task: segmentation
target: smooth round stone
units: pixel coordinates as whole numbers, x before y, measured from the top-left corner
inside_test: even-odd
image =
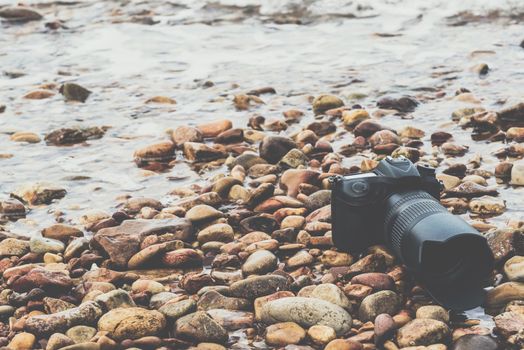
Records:
[[[169,302],[160,307],[158,310],[160,312],[169,319],[176,320],[181,317],[192,312],[196,311],[197,304],[194,299],[187,299],[175,303],[173,302]]]
[[[384,290],[370,295],[365,298],[362,302],[359,309],[359,319],[364,322],[372,321],[380,314],[387,313],[385,314],[394,315],[400,308],[401,299],[394,291]]]
[[[144,292],[148,292],[154,295],[162,292],[166,291],[166,288],[160,283],[156,281],[150,280],[145,280],[139,279],[141,280],[136,280],[132,285],[132,291],[136,293]]]
[[[166,322],[165,318],[162,313],[155,310],[149,310],[137,307],[132,307],[130,308],[118,308],[111,310],[100,318],[98,322],[98,327],[99,331],[107,331],[115,340],[132,339],[137,339],[145,336],[156,335],[160,333],[165,328]]]
[[[461,337],[455,342],[451,348],[451,350],[498,350],[499,348],[498,343],[494,339],[489,336],[472,334],[468,334]]]
[[[278,263],[278,259],[274,254],[267,250],[262,249],[256,251],[250,255],[242,267],[242,271],[245,275],[258,274],[262,274],[274,271],[276,268]]]
[[[350,308],[351,305],[349,300],[339,287],[333,284],[327,283],[325,284],[321,284],[315,287],[311,292],[310,297],[321,299],[332,303],[346,309]]]
[[[314,100],[312,105],[314,114],[317,115],[322,114],[331,109],[338,108],[344,106],[344,102],[338,97],[333,95],[318,95]]]
[[[524,282],[524,256],[514,256],[507,261],[504,265],[504,272],[507,276],[508,280],[516,282]]]
[[[361,343],[347,339],[335,339],[328,343],[324,350],[363,350]]]
[[[46,346],[45,350],[56,350],[61,349],[67,346],[73,345],[74,341],[65,335],[61,333],[55,333],[50,336]]]
[[[36,340],[36,338],[33,334],[24,332],[16,334],[8,345],[8,348],[12,350],[28,350],[32,349],[34,344]]]
[[[0,256],[20,256],[24,255],[29,252],[30,246],[28,241],[21,240],[13,238],[6,238],[0,242]]]
[[[198,233],[197,237],[198,241],[202,244],[213,241],[225,242],[229,242],[233,241],[234,237],[234,233],[233,229],[230,225],[222,223],[211,225],[203,229]]]
[[[291,344],[298,344],[305,338],[306,334],[305,330],[297,324],[293,322],[284,322],[271,325],[266,328],[266,335],[265,339],[267,344],[277,346],[285,346]]]
[[[30,239],[29,244],[31,252],[39,254],[50,253],[59,253],[63,252],[65,248],[64,243],[58,240],[47,238],[34,236]]]
[[[97,332],[96,328],[81,325],[70,328],[65,334],[76,343],[81,343],[90,341],[94,336]]]
[[[187,211],[185,217],[192,222],[199,222],[211,220],[223,217],[223,213],[212,207],[208,205],[202,204],[200,205],[196,205]]]
[[[397,335],[397,342],[400,347],[419,346],[427,346],[433,344],[444,342],[449,338],[450,332],[448,326],[443,322],[431,319],[415,319],[398,330]]]
[[[448,323],[450,319],[449,317],[449,313],[443,307],[436,305],[426,305],[428,306],[423,306],[416,310],[416,318],[422,319],[421,318],[433,319],[444,322],[444,323]]]
[[[336,338],[336,333],[334,329],[330,327],[321,325],[315,325],[308,328],[307,334],[313,343],[320,345],[324,345]]]
[[[294,255],[288,259],[286,263],[287,267],[291,269],[312,264],[314,261],[314,257],[308,252],[304,250],[298,252]]]
[[[304,327],[309,327],[315,325],[324,325],[333,328],[337,334],[343,334],[350,330],[352,323],[352,318],[346,310],[339,306],[324,300],[314,298],[292,297],[270,301],[264,305],[261,311],[261,318],[264,323],[270,324],[282,322],[294,322]]]
[[[228,338],[228,333],[219,323],[209,316],[206,312],[201,311],[183,316],[176,321],[174,328],[176,336],[199,342],[225,343]]]

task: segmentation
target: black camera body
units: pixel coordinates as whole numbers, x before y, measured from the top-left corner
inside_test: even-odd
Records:
[[[332,177],[332,206],[333,240],[336,246],[355,254],[361,253],[368,247],[375,244],[387,244],[388,238],[384,229],[386,213],[386,199],[395,192],[416,191],[422,191],[427,193],[438,200],[440,196],[441,184],[436,178],[434,169],[420,165],[416,166],[405,158],[393,158],[389,157],[380,162],[373,172],[357,174],[345,177]]]
[[[450,213],[439,202],[442,185],[436,178],[434,169],[420,165],[416,166],[406,158],[396,158],[386,157],[372,172],[332,178],[332,196],[331,200],[332,238],[335,245],[338,249],[358,255],[371,245],[382,244],[392,249],[401,262],[417,275],[435,299],[443,305],[456,310],[466,310],[480,305],[484,298],[483,285],[493,266],[493,256],[485,238],[461,218]]]

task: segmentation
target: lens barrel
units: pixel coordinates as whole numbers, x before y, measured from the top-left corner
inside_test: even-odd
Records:
[[[406,191],[393,194],[387,198],[385,207],[384,240],[395,252],[409,269],[417,273],[435,299],[445,305],[458,310],[466,310],[480,305],[484,297],[483,284],[486,278],[491,272],[493,261],[493,257],[485,239],[472,227],[459,217],[451,214],[433,197],[423,191]]]

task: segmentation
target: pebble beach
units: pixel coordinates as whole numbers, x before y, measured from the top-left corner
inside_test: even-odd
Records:
[[[166,1],[76,1],[30,0],[19,4],[0,0],[0,257],[0,348],[16,350],[43,349],[177,349],[210,350],[238,349],[333,350],[524,350],[524,36],[524,5],[518,1],[462,1],[459,5],[437,0],[307,1],[194,0]],[[443,186],[440,203],[452,213],[460,216],[486,237],[495,258],[495,268],[485,284],[487,294],[483,306],[460,313],[437,305],[420,282],[385,245],[374,245],[358,256],[333,246],[330,177],[372,171],[385,156],[402,157],[434,167]]]

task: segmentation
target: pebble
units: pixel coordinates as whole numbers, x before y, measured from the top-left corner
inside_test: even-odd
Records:
[[[516,312],[505,312],[494,317],[495,327],[494,331],[498,334],[507,339],[507,338],[518,333],[521,333],[524,328],[524,314]]]
[[[53,333],[49,338],[45,350],[56,350],[61,349],[74,344],[74,341],[65,335],[61,333]]]
[[[66,194],[66,189],[47,183],[40,182],[23,186],[11,193],[12,196],[20,200],[25,203],[32,205],[50,204],[54,200],[63,198]]]
[[[335,339],[328,343],[324,350],[363,350],[363,347],[361,343],[352,340],[346,339]]]
[[[8,348],[14,350],[28,350],[32,349],[34,344],[36,340],[36,338],[33,334],[24,332],[15,335],[8,345]]]
[[[380,314],[375,318],[374,323],[375,344],[380,346],[381,345],[394,334],[395,329],[396,330],[397,326],[393,318],[389,314],[383,313],[385,314]]]
[[[436,305],[426,305],[428,306],[423,306],[417,309],[416,314],[416,318],[423,318],[434,319],[445,323],[449,323],[450,319],[449,314],[443,307]]]
[[[503,199],[487,196],[483,196],[476,199],[470,200],[469,207],[472,213],[476,214],[487,215],[498,215],[502,213],[506,210],[506,205]]]
[[[192,222],[199,223],[199,222],[210,221],[219,218],[223,217],[223,213],[208,205],[203,204],[199,205],[196,205],[186,212],[186,218]],[[224,225],[219,227],[224,228]]]
[[[399,329],[396,338],[397,342],[400,347],[419,346],[426,346],[447,341],[450,335],[450,331],[446,324],[440,321],[431,319],[415,319]]]
[[[285,277],[277,275],[265,275],[263,276],[256,276],[233,283],[230,287],[230,291],[233,296],[251,299],[255,299],[265,295],[271,294],[277,291],[289,290],[289,282]]]
[[[67,241],[73,237],[83,237],[83,231],[73,226],[68,225],[64,224],[55,224],[50,226],[43,229],[42,234],[43,237],[63,241]]]
[[[26,132],[20,131],[22,132],[15,132],[15,133],[11,135],[10,139],[15,142],[38,143],[42,141],[39,135],[35,133],[31,132]],[[26,97],[27,99],[27,94]]]
[[[518,160],[514,162],[513,163],[511,168],[510,183],[511,185],[520,186],[524,186],[524,160]]]
[[[520,282],[524,282],[524,256],[514,256],[507,261],[504,265],[504,272],[509,281]]]
[[[347,253],[330,250],[325,250],[320,259],[323,264],[327,267],[331,267],[346,266],[351,265],[353,261],[353,257]]]
[[[194,341],[201,342],[210,342],[222,344],[225,343],[228,338],[228,334],[226,330],[205,312],[199,311],[179,318],[175,323],[174,329],[177,336]]]
[[[450,350],[499,350],[499,345],[495,340],[489,336],[483,335],[470,334],[466,334],[458,339],[452,346]]]
[[[384,109],[394,109],[402,113],[406,113],[414,111],[417,106],[418,106],[418,102],[413,98],[409,96],[403,96],[398,98],[386,96],[380,99],[377,103],[377,107]]]
[[[352,320],[348,312],[339,306],[327,301],[315,298],[293,297],[288,297],[270,301],[263,306],[261,313],[261,319],[264,323],[271,324],[282,322],[295,322],[304,327],[310,327],[314,325],[323,325],[333,328],[338,335],[344,334],[351,328]]]
[[[43,237],[33,236],[29,242],[30,251],[34,253],[41,254],[48,253],[60,253],[64,251],[65,247],[64,243],[58,240]]]
[[[492,289],[488,291],[485,301],[486,308],[491,309],[499,309],[503,307],[508,303],[514,300],[520,300],[524,299],[524,283],[518,282],[507,282],[499,285]]]
[[[39,20],[43,18],[41,14],[34,10],[28,7],[18,6],[11,7],[5,7],[0,10],[0,18],[4,18],[2,19],[13,22],[25,22]]]
[[[334,329],[330,327],[322,325],[313,325],[307,330],[307,334],[313,343],[320,345],[325,345],[336,338],[336,333]]]
[[[0,242],[0,256],[22,256],[30,251],[30,245],[28,241],[11,238],[6,238]]]
[[[150,162],[168,162],[175,158],[175,144],[170,141],[165,141],[156,143],[137,150],[133,154],[136,163],[141,166]]]
[[[312,106],[314,114],[317,115],[325,113],[326,111],[344,106],[344,102],[340,98],[333,95],[318,95],[314,100]]]
[[[168,302],[161,306],[158,310],[160,312],[167,318],[171,320],[176,320],[181,317],[192,312],[196,311],[197,304],[194,299],[186,299],[181,301],[175,302]]]
[[[68,101],[74,101],[85,102],[92,92],[82,86],[75,83],[64,83],[59,89],[59,91],[64,97]]]
[[[266,334],[265,339],[267,344],[275,346],[285,346],[291,344],[298,344],[304,339],[306,335],[306,331],[301,327],[297,324],[293,322],[284,322],[271,325],[266,328]]]
[[[387,274],[383,273],[373,272],[369,272],[371,273],[366,273],[360,274],[352,278],[351,281],[352,284],[360,284],[368,286],[372,288],[376,291],[385,290],[395,290],[395,282],[392,277]]]
[[[75,326],[66,331],[65,335],[69,337],[71,339],[76,343],[81,343],[88,342],[94,337],[97,332],[95,328],[87,326],[79,325],[80,326]]]
[[[266,136],[261,142],[259,147],[259,151],[260,157],[270,163],[275,164],[281,160],[290,150],[297,148],[296,143],[291,139],[286,137],[280,136]]]
[[[91,301],[87,301],[74,308],[52,314],[31,316],[26,320],[24,328],[29,332],[40,336],[57,332],[64,332],[68,329],[76,325],[93,324],[102,316],[103,311],[97,303]]]
[[[251,254],[242,266],[242,271],[244,275],[262,274],[271,272],[275,270],[277,266],[278,260],[274,254],[267,250],[261,249]]]
[[[114,340],[133,339],[137,339],[146,336],[157,335],[166,327],[166,320],[162,313],[155,310],[149,310],[137,307],[127,307],[125,308],[116,308],[103,315],[98,322],[98,331],[107,331]]]
[[[306,266],[312,264],[314,261],[314,257],[308,252],[304,250],[298,252],[294,255],[289,258],[286,262],[286,266],[290,269],[299,268],[297,267]]]
[[[349,300],[339,287],[333,284],[329,283],[324,283],[326,284],[321,284],[315,287],[311,292],[310,297],[325,300],[331,303],[339,306],[346,309],[350,309],[351,305]]]
[[[203,229],[198,233],[197,237],[198,241],[202,244],[213,241],[226,242],[233,241],[234,237],[234,233],[233,229],[230,225],[226,224],[215,224],[207,227]],[[196,213],[191,213],[193,220],[203,220],[197,216],[199,215],[193,215]],[[213,212],[210,208],[209,211],[211,214]],[[218,218],[219,213],[215,213]],[[213,217],[213,214],[209,215]]]
[[[364,322],[372,321],[379,315],[384,313],[392,315],[399,311],[400,307],[401,299],[395,292],[387,290],[383,290],[370,295],[364,298],[359,308],[359,319]]]

